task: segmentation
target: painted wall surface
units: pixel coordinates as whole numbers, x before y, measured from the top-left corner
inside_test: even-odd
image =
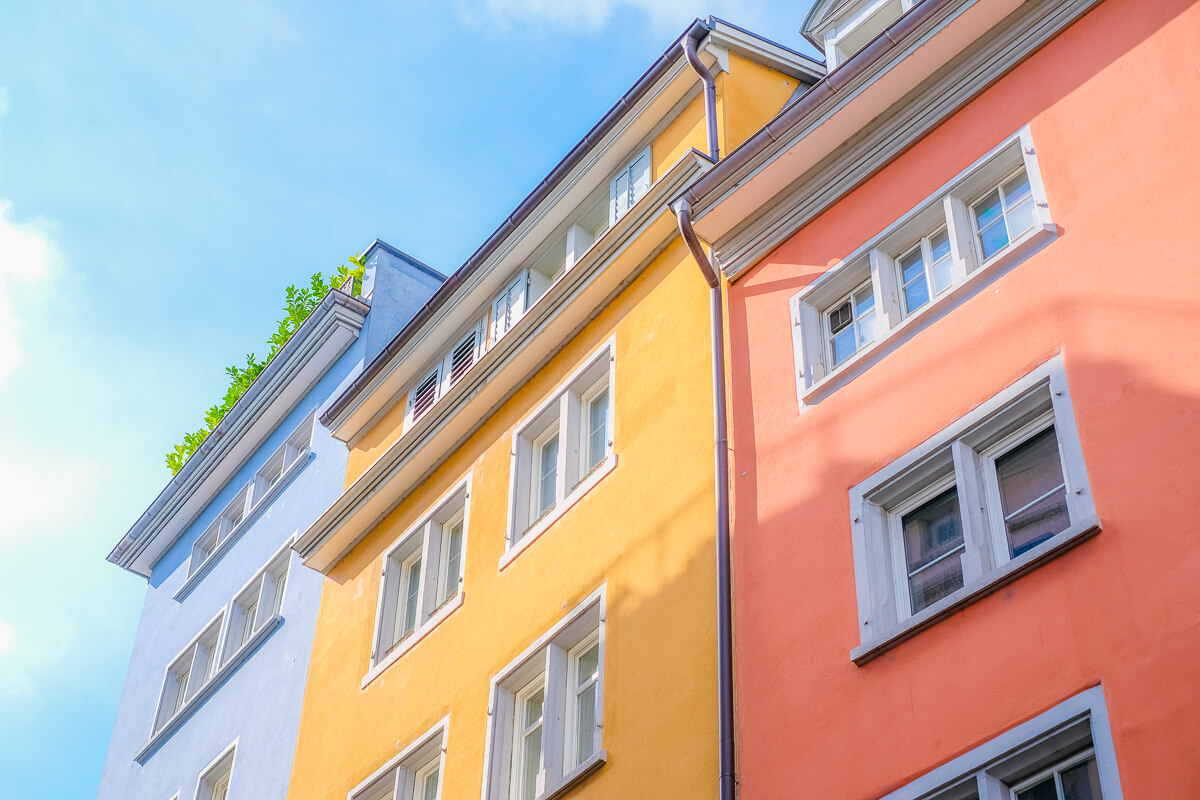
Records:
[[[597,588],[606,585],[603,742],[609,761],[571,791],[571,797],[701,797],[714,790],[716,779],[716,660],[711,377],[707,287],[680,241],[674,240],[642,273],[338,564],[325,584],[289,797],[295,800],[341,798],[440,719],[450,717],[441,797],[479,797],[483,775],[490,679]],[[613,395],[615,468],[511,562],[501,568],[509,501],[510,447],[516,426],[611,337],[616,345]],[[365,687],[385,551],[470,471],[472,475],[462,605]],[[705,145],[699,102],[684,111],[692,116],[653,144],[652,158],[660,170],[666,153]],[[358,443],[369,452],[400,436],[402,403]],[[348,482],[374,458],[352,452]],[[780,90],[779,105],[792,92]]]
[[[338,360],[152,570],[98,797],[102,800],[168,800],[178,791],[181,800],[195,798],[200,771],[236,740],[238,744],[230,797],[268,800],[286,795],[323,576],[300,565],[298,557],[292,556],[281,613],[284,621],[142,766],[133,758],[148,742],[167,666],[224,607],[227,615],[233,599],[290,538],[304,531],[337,497],[345,480],[346,448],[317,423],[311,445],[314,455],[182,601],[173,599],[188,575],[188,559],[195,541],[294,430],[334,396],[362,367],[366,341],[361,336]],[[376,302],[399,305],[406,320],[427,297],[413,291],[400,300],[376,291]],[[395,258],[375,264],[379,273],[401,273],[410,268]]]
[[[1200,438],[1200,287],[1190,216],[1200,203],[1200,71],[1200,7],[1192,0],[1107,0],[836,206],[800,231],[730,289],[735,485],[734,543],[740,792],[743,798],[876,798],[1092,685],[1103,684],[1125,798],[1192,798],[1200,796],[1200,681],[1200,550],[1193,521],[1200,498],[1196,453]],[[1104,530],[1087,541],[858,668],[848,654],[859,642],[848,491],[853,487],[1056,354],[1062,353],[1092,492]],[[803,413],[797,411],[788,302],[793,294],[1026,123],[1030,126],[1059,238]]]

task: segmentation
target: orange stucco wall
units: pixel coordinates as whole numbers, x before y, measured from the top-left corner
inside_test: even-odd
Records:
[[[1200,7],[1192,0],[1107,0],[876,176],[797,234],[729,289],[734,437],[736,629],[740,797],[875,798],[1095,684],[1104,686],[1125,798],[1200,798],[1200,680],[1200,542],[1195,531],[1200,435],[1200,278],[1191,219],[1200,203]],[[848,490],[1060,351],[1063,355],[1087,469],[1103,531],[1091,539],[858,668],[848,654],[859,643]],[[1024,124],[1030,125],[1059,237],[803,414],[797,409],[788,298]]]
[[[490,679],[603,583],[606,593],[602,747],[609,753],[609,762],[571,792],[571,797],[700,797],[712,791],[717,776],[715,585],[713,553],[712,404],[707,287],[682,243],[672,235],[663,251],[628,286],[334,568],[324,586],[289,796],[294,800],[345,798],[346,793],[444,716],[450,717],[442,798],[478,798],[484,769]],[[613,399],[615,468],[503,569],[512,436],[516,426],[611,337],[616,344]],[[462,606],[365,687],[384,551],[470,471],[472,476]],[[656,177],[689,148],[704,149],[702,104],[696,100],[651,143]],[[349,483],[402,434],[402,397],[351,452]],[[746,68],[721,81],[762,83],[763,98],[754,106],[743,89],[745,114],[761,107],[759,125],[791,95],[786,78]],[[673,223],[652,228],[661,236],[673,232]]]

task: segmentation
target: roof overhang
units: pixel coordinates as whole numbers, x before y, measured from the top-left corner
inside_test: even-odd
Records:
[[[371,306],[362,300],[332,289],[235,404],[110,553],[107,560],[127,570],[148,578],[154,565],[303,398],[358,337]]]
[[[857,186],[1101,0],[923,0],[886,30],[879,38],[837,68],[683,193],[691,205],[692,223],[698,236],[713,245],[724,272],[732,281],[814,215]]]
[[[490,302],[506,281],[592,193],[603,186],[638,146],[655,136],[680,109],[700,93],[699,81],[687,63],[680,44],[686,37],[696,41],[701,59],[709,69],[728,69],[727,52],[735,52],[810,84],[824,75],[823,65],[806,56],[718,19],[695,22],[660,58],[467,261],[443,285],[382,352],[330,406],[322,420],[337,438],[352,444],[397,401],[416,372],[437,357],[449,338],[470,324],[478,310]]]
[[[423,417],[387,449],[299,539],[295,546],[306,565],[326,573],[472,434],[642,271],[676,237],[675,218],[666,201],[711,166],[711,161],[693,149],[654,183],[647,195],[590,249],[583,259],[562,276],[497,345]],[[424,363],[415,356],[402,358],[401,363]]]

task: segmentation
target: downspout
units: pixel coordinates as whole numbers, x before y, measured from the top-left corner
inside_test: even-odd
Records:
[[[703,82],[708,150],[709,157],[715,162],[720,159],[716,115],[716,99],[715,80],[711,73],[700,60],[697,53],[695,41],[689,36],[685,36],[683,43],[684,54],[689,64]]]
[[[716,556],[718,601],[718,679],[719,800],[735,800],[735,756],[733,732],[734,718],[733,684],[732,598],[730,544],[730,498],[725,380],[725,366],[722,286],[717,274],[692,228],[689,202],[683,198],[674,206],[680,233],[690,253],[697,263],[710,288],[710,306],[713,376],[716,518]]]
[[[710,305],[714,423],[716,521],[716,556],[718,616],[718,717],[719,800],[735,800],[735,772],[731,560],[730,553],[730,500],[722,285],[718,275],[694,231],[690,219],[691,205],[685,197],[674,205],[680,233],[690,253],[697,263],[710,289]],[[715,79],[697,56],[695,44],[691,37],[686,37],[683,46],[687,61],[703,82],[709,155],[715,161],[719,159],[716,113]]]

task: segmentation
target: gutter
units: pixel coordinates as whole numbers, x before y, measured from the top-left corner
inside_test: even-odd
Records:
[[[948,8],[962,4],[960,0],[924,0],[918,3],[861,50],[826,75],[790,106],[786,108],[732,152],[713,169],[698,179],[684,194],[690,205],[703,203],[723,183],[778,141],[786,137],[791,130],[819,110],[830,97],[854,83],[901,44],[909,35]]]
[[[386,368],[393,358],[466,279],[479,268],[505,240],[591,151],[618,123],[637,102],[677,61],[676,51],[681,42],[694,46],[713,28],[711,23],[696,18],[689,26],[616,103],[518,205],[504,221],[456,271],[440,287],[360,374],[321,414],[320,421],[328,428],[334,427],[338,418],[355,400]]]
[[[719,800],[734,800],[736,789],[734,730],[732,609],[732,590],[730,544],[730,486],[728,456],[728,427],[726,407],[723,296],[720,278],[695,234],[690,220],[691,206],[685,197],[671,208],[676,213],[680,234],[710,288],[710,313],[713,374],[716,521],[716,548],[718,639],[718,720]],[[707,136],[710,155],[715,162],[720,157],[715,106],[715,80],[697,57],[694,42],[687,38],[682,45],[688,62],[704,84]]]

